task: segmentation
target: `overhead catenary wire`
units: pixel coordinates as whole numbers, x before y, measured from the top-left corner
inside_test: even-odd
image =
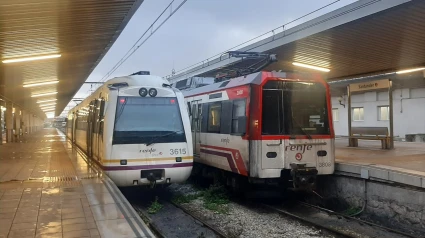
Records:
[[[173,16],[187,1],[188,0],[183,0],[178,6],[178,7],[173,10],[172,5],[175,0],[174,0],[170,2],[170,3],[161,13],[142,35],[133,45],[127,52],[114,66],[100,81],[104,81],[114,73],[121,65],[137,51],[151,36],[155,34],[155,32]],[[170,9],[170,13],[168,17],[161,22],[159,26],[154,29],[154,25],[163,15],[167,10],[168,9]],[[150,31],[150,35],[149,35],[138,45],[137,45],[149,31]]]
[[[164,77],[167,78],[176,75],[181,72],[187,70],[203,63],[206,61],[208,61],[213,58],[220,57],[224,54],[228,53],[227,52],[242,46],[246,44],[262,37],[271,33],[281,28],[284,29],[286,25],[288,25],[308,16],[312,14],[330,6],[336,3],[342,1],[340,0],[336,0],[332,2],[315,10],[310,12],[295,19],[282,25],[264,33],[260,35],[243,42],[226,50],[212,56],[206,59],[207,60],[200,61],[191,65],[185,67],[177,71],[175,71],[173,75],[168,75]]]

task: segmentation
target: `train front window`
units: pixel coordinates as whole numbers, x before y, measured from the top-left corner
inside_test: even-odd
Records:
[[[113,144],[140,144],[161,143],[186,142],[186,138],[179,108],[176,98],[170,97],[152,98],[154,97],[118,97],[115,120],[113,140]]]
[[[320,83],[292,82],[277,81],[270,81],[263,86],[262,117],[262,135],[329,135],[330,133],[326,95],[326,89],[324,85]]]

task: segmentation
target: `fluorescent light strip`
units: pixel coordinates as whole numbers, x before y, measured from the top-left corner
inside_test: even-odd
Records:
[[[49,55],[37,56],[31,57],[19,58],[15,59],[3,60],[2,62],[6,64],[7,63],[12,63],[28,61],[42,60],[45,59],[58,58],[62,56],[59,54],[52,54],[54,55]]]
[[[40,107],[43,107],[56,105],[56,103],[50,103],[46,104],[40,105]]]
[[[57,101],[57,99],[50,99],[52,100],[47,100],[37,101],[37,103],[51,102]]]
[[[24,84],[23,87],[33,87],[47,85],[55,84],[59,82],[60,81],[55,80],[57,81],[40,82],[40,83]]]
[[[418,71],[425,70],[425,67],[420,67],[422,68],[416,68],[404,70],[398,71],[397,70],[396,74],[401,74],[413,72]]]
[[[325,72],[329,72],[331,70],[329,69],[328,69],[320,67],[309,65],[295,62],[291,63],[296,66],[308,68],[316,70]]]
[[[57,107],[55,106],[49,106],[47,107],[40,107],[42,110],[47,109],[51,109]]]
[[[35,94],[30,97],[39,97],[44,96],[57,94],[57,92],[51,92],[49,93]]]

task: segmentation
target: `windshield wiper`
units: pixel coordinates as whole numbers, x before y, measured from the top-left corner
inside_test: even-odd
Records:
[[[172,135],[176,134],[180,132],[183,132],[181,131],[175,131],[162,135],[154,137],[153,138],[150,142],[146,143],[146,146],[148,146],[154,143],[160,138],[166,137]]]
[[[292,121],[295,122],[297,127],[301,130],[303,134],[307,136],[311,141],[312,137],[312,136],[303,129],[301,125],[300,127],[300,125],[294,118],[292,114]]]

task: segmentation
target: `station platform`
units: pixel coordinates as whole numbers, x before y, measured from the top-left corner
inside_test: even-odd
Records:
[[[21,139],[21,143],[9,143],[0,146],[0,238],[7,237],[17,237],[21,238],[32,237],[61,237],[65,238],[78,237],[155,237],[111,180],[100,171],[88,165],[83,156],[77,152],[59,131],[53,129],[45,129]]]
[[[336,172],[356,175],[383,181],[387,182],[403,184],[423,188],[425,188],[425,143],[407,142],[394,142],[395,149],[391,150],[382,150],[380,141],[359,140],[359,147],[348,147],[348,139],[344,138],[337,138],[335,142],[336,148]]]

